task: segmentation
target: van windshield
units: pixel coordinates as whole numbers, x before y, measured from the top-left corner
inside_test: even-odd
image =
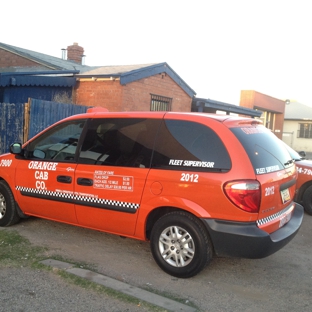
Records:
[[[261,125],[257,125],[259,126],[231,128],[231,130],[235,135],[241,143],[245,149],[250,159],[256,174],[264,174],[281,170],[290,166],[293,164],[293,160],[285,147],[281,141],[268,129]]]

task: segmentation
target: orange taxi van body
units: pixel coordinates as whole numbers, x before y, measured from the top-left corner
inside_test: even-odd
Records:
[[[295,201],[299,203],[303,206],[305,211],[310,215],[312,215],[312,159],[306,159],[297,152],[287,145],[285,144],[287,149],[289,152],[292,158],[295,162],[297,168],[298,176],[296,187],[297,189],[295,197]]]
[[[193,113],[153,112],[104,112],[90,109],[87,113],[69,117],[49,127],[23,145],[16,143],[11,145],[11,153],[0,155],[0,226],[8,226],[27,216],[34,216],[142,240],[150,241],[152,253],[157,263],[165,272],[178,277],[191,277],[201,271],[214,255],[253,258],[265,257],[277,251],[291,240],[300,228],[304,209],[294,202],[297,175],[296,168],[287,151],[273,134],[256,120],[249,118]]]

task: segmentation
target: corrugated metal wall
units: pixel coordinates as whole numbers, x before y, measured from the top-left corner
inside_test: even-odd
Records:
[[[0,103],[0,127],[1,131],[0,136],[0,154],[4,153],[9,151],[9,147],[11,143],[16,142],[23,142],[24,115],[24,110],[25,104],[21,103],[14,104],[6,103]]]
[[[70,104],[66,104],[54,102],[31,99],[30,110],[29,126],[28,139],[32,138],[35,135],[47,127],[62,119],[75,114],[85,113],[89,107],[77,105]]]
[[[33,98],[48,101],[52,101],[54,96],[58,94],[62,94],[67,93],[70,97],[72,93],[72,88],[60,87],[55,87],[32,85],[34,86],[22,85],[16,85],[18,86],[13,86],[1,88],[3,92],[2,97],[0,93],[0,102],[21,103],[27,102],[29,98]],[[28,79],[32,79],[29,76]],[[22,77],[19,77],[19,81],[20,79]]]
[[[10,144],[14,142],[19,142],[23,143],[47,127],[60,120],[66,117],[76,114],[84,113],[90,107],[71,104],[67,104],[33,99],[30,99],[29,103],[20,103],[16,104],[0,103],[0,127],[1,131],[0,136],[0,154],[8,152]],[[25,138],[25,131],[27,135]]]

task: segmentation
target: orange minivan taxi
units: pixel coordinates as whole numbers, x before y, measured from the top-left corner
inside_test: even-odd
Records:
[[[312,159],[306,159],[297,152],[287,145],[285,144],[287,149],[291,156],[294,161],[295,161],[298,173],[298,177],[296,185],[297,189],[295,197],[295,201],[303,205],[305,212],[312,216]]]
[[[11,152],[0,156],[0,226],[8,226],[27,216],[35,216],[150,242],[151,251],[156,262],[165,272],[174,276],[184,278],[196,275],[209,263],[213,256],[225,256],[251,258],[260,258],[268,256],[280,249],[293,238],[301,226],[304,207],[294,202],[297,174],[296,168],[289,154],[278,138],[256,120],[248,118],[197,113],[153,112],[102,112],[90,108],[87,113],[69,117],[49,127],[23,145],[17,143],[11,144]]]

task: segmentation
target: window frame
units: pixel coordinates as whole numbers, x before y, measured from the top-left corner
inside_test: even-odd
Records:
[[[163,96],[162,95],[150,94],[151,96],[150,107],[150,111],[171,111],[172,107],[172,98]]]
[[[43,132],[37,137],[29,142],[25,148],[24,156],[28,159],[39,159],[44,161],[65,162],[75,162],[77,153],[79,150],[81,138],[84,136],[84,132],[87,121],[87,119],[76,119],[68,121],[59,123]],[[65,131],[69,132],[71,126],[78,124],[82,124],[81,130],[77,138],[70,133],[67,139],[67,141],[71,140],[71,135],[73,138],[72,142],[62,143],[66,138],[66,136],[60,137],[60,141],[56,140],[55,142],[49,142],[48,139],[53,137],[57,133],[60,131]],[[70,158],[66,159],[54,158],[63,153],[65,156],[66,148],[68,148]],[[48,151],[54,151],[55,153],[52,152],[50,157],[46,157],[50,154],[47,154]],[[74,147],[74,153],[69,150],[70,146]],[[56,148],[57,145],[60,145],[59,150],[55,149],[51,149],[52,147]],[[41,150],[42,146],[46,146],[48,148],[45,150]],[[46,144],[42,145],[43,141]],[[63,145],[61,147],[60,142]],[[68,130],[64,130],[67,128]]]
[[[312,123],[307,123],[307,122],[305,123],[299,123],[299,128],[297,132],[297,138],[311,139],[312,137]],[[308,127],[307,128],[307,129],[304,128]]]
[[[232,167],[232,163],[230,155],[221,137],[217,134],[215,130],[207,125],[195,121],[180,119],[163,119],[156,139],[154,148],[151,168],[155,169],[183,171],[224,173],[230,171]],[[205,141],[210,143],[206,146],[196,144],[206,137],[210,137]],[[188,133],[190,136],[184,136],[183,133]],[[177,130],[180,128],[182,131]]]
[[[150,166],[155,138],[161,123],[161,119],[155,118],[129,117],[123,118],[113,117],[111,118],[100,118],[90,119],[84,138],[81,143],[81,146],[77,161],[79,164],[104,166],[119,167],[146,168],[150,168]]]

